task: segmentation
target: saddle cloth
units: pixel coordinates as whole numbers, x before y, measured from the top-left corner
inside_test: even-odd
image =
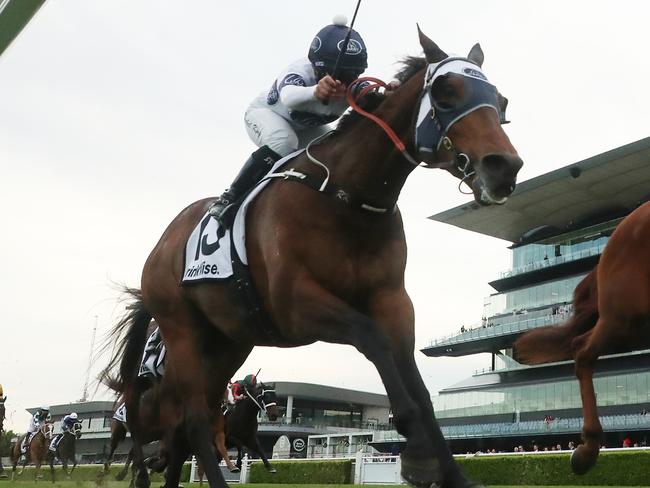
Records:
[[[118,407],[113,415],[113,418],[120,422],[126,423],[126,407],[125,403],[121,403]]]
[[[272,179],[278,176],[272,176],[276,171],[290,160],[305,150],[301,149],[277,161],[269,172],[249,193],[242,202],[236,213],[232,229],[226,229],[220,228],[218,221],[210,215],[208,210],[203,216],[190,235],[186,244],[184,260],[184,273],[181,282],[185,284],[228,279],[233,276],[233,258],[232,253],[234,248],[241,263],[248,265],[245,243],[245,226],[247,210],[250,204]]]

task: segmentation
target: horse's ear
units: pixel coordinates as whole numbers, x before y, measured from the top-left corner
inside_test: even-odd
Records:
[[[484,61],[484,54],[479,43],[476,43],[471,49],[468,55],[468,59],[476,64],[481,68]]]
[[[420,43],[425,55],[426,59],[428,63],[435,63],[439,62],[448,57],[448,55],[438,47],[436,43],[426,36],[421,30],[418,23],[417,26]]]

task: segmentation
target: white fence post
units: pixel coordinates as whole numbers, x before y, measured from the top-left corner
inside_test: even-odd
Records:
[[[190,481],[190,482],[194,482],[196,475],[196,456],[193,455],[191,461]]]
[[[249,479],[249,461],[248,454],[245,454],[245,455],[242,460],[242,462],[240,474],[240,484],[243,484],[248,483]]]
[[[401,457],[402,456],[398,455],[396,461],[396,472],[395,481],[394,479],[395,484],[402,484],[405,482],[402,480],[401,473]]]
[[[362,484],[363,457],[363,453],[362,450],[358,450],[356,454],[355,461],[354,477],[353,484]]]

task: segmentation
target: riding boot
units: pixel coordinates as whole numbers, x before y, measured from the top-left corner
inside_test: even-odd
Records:
[[[240,171],[230,186],[215,202],[209,210],[210,214],[218,220],[221,225],[229,226],[229,211],[238,200],[250,191],[261,178],[271,169],[273,164],[281,157],[266,145],[253,152]]]

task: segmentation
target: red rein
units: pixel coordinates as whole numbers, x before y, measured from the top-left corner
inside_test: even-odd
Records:
[[[357,79],[349,85],[346,94],[348,103],[353,110],[368,118],[378,124],[390,138],[401,153],[406,153],[406,149],[404,144],[390,126],[384,121],[375,115],[362,109],[357,103],[356,100],[362,97],[372,90],[377,90],[381,87],[387,88],[386,83],[379,79],[371,77],[365,77]],[[369,85],[360,90],[356,97],[353,96],[354,87],[360,83],[366,82],[366,81],[371,83]]]

